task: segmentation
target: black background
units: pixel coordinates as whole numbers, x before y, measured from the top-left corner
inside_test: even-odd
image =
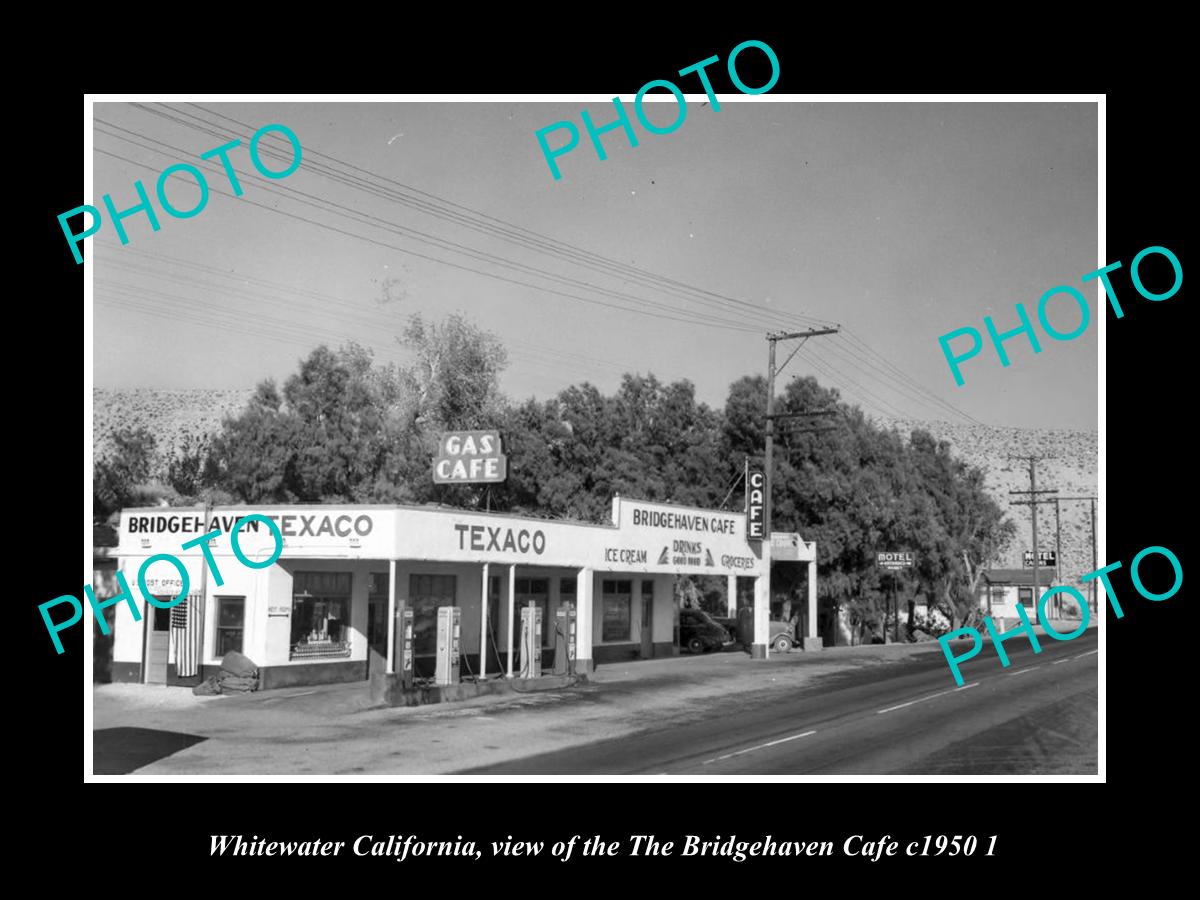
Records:
[[[1188,103],[1171,71],[1176,55],[1132,26],[1120,35],[1063,24],[1061,32],[1014,21],[1006,34],[949,38],[936,28],[917,42],[887,36],[864,42],[862,25],[725,28],[659,37],[632,23],[588,39],[551,10],[553,36],[511,36],[516,24],[477,39],[390,23],[386,34],[363,35],[364,22],[336,24],[325,43],[284,34],[257,60],[233,39],[214,34],[186,65],[165,59],[90,75],[93,90],[334,90],[409,93],[456,91],[633,94],[642,84],[717,53],[723,62],[709,69],[717,92],[733,91],[722,66],[730,48],[749,37],[766,41],[779,55],[782,77],[770,93],[916,91],[990,92],[1107,91],[1107,260],[1125,263],[1112,277],[1127,314],[1119,321],[1107,312],[1107,543],[1101,562],[1124,561],[1113,580],[1127,615],[1105,622],[1107,785],[1037,782],[877,783],[568,783],[341,784],[303,788],[328,811],[301,810],[294,784],[84,784],[82,642],[91,621],[62,634],[68,652],[55,656],[36,604],[76,590],[91,564],[71,535],[91,531],[79,516],[79,446],[91,440],[89,421],[80,426],[77,366],[82,280],[55,217],[83,202],[79,144],[84,128],[83,95],[64,79],[25,104],[36,129],[20,166],[22,203],[8,259],[16,278],[9,332],[12,416],[9,469],[28,500],[9,508],[9,566],[24,658],[8,690],[10,779],[33,794],[13,815],[26,816],[23,843],[49,856],[64,849],[99,881],[124,864],[203,876],[194,884],[239,885],[285,872],[293,889],[391,873],[399,879],[444,875],[441,890],[475,890],[471,875],[489,869],[504,877],[540,870],[530,890],[590,893],[615,888],[708,891],[720,885],[795,890],[836,873],[853,885],[916,876],[932,887],[966,892],[985,874],[1020,891],[1040,877],[1144,859],[1150,869],[1174,856],[1180,792],[1193,782],[1191,744],[1183,737],[1196,706],[1184,659],[1195,631],[1185,620],[1188,586],[1165,603],[1138,598],[1128,579],[1128,561],[1146,545],[1169,546],[1190,572],[1182,513],[1192,474],[1193,380],[1185,376],[1187,285],[1170,300],[1151,304],[1133,291],[1127,269],[1135,253],[1152,244],[1171,248],[1188,271],[1183,229],[1185,143],[1179,137]],[[353,857],[307,860],[209,858],[209,835],[233,833],[288,840],[416,833],[423,839],[565,839],[575,834],[619,840],[634,832],[677,841],[684,834],[842,841],[851,834],[912,840],[931,834],[999,835],[996,857],[904,859],[874,863],[842,858],[734,862],[693,858],[533,860],[407,862]],[[763,84],[750,51],[738,60],[746,84]],[[592,874],[645,874],[639,882],[601,882]],[[1142,577],[1161,590],[1152,559]],[[486,889],[517,887],[510,879]]]

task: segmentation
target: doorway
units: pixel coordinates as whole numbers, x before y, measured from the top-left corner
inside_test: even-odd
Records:
[[[367,626],[368,654],[367,676],[386,673],[387,665],[387,636],[388,632],[387,609],[387,598],[370,597],[368,603],[368,622]]]
[[[145,631],[144,664],[144,683],[166,685],[170,637],[170,609],[165,609],[146,603],[145,617],[147,624]],[[172,598],[154,598],[166,602]]]
[[[375,572],[368,575],[368,603],[367,638],[368,646],[366,675],[368,679],[373,675],[387,673],[387,643],[389,623],[387,618],[389,593],[388,574]]]
[[[653,658],[654,650],[652,636],[653,629],[654,581],[644,580],[641,583],[641,658],[648,659]]]
[[[430,677],[434,676],[436,661],[437,611],[440,606],[456,606],[457,584],[456,575],[411,574],[409,581],[409,602],[413,610],[413,644],[414,664],[413,669],[415,677]]]

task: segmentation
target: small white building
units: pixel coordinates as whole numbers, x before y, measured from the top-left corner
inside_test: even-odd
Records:
[[[754,578],[756,600],[766,608],[764,542],[747,542],[745,514],[613,498],[612,524],[598,525],[431,507],[310,505],[219,508],[209,511],[173,508],[127,509],[120,514],[118,569],[125,574],[142,619],[136,620],[127,601],[115,605],[112,680],[187,685],[216,672],[223,654],[237,649],[258,664],[262,688],[362,680],[394,669],[395,612],[400,601],[413,610],[416,675],[432,675],[437,608],[461,607],[464,674],[495,676],[510,671],[510,648],[519,641],[520,608],[533,602],[542,608],[542,647],[553,648],[555,611],[569,601],[577,611],[576,670],[589,672],[597,662],[671,655],[678,652],[678,613],[674,599],[674,577],[684,574],[725,575],[735,598],[737,577]],[[260,514],[275,523],[283,536],[283,551],[271,564],[256,569],[236,558],[229,531],[248,514]],[[266,522],[251,519],[239,531],[238,548],[252,564],[270,559],[277,545]],[[185,593],[186,599],[169,610],[148,605],[139,586],[139,572],[150,595],[168,602]],[[201,544],[181,550],[183,544],[218,529],[222,534],[208,543],[212,564],[205,564]]]
[[[1035,597],[1033,568],[1023,569],[992,569],[984,570],[978,591],[981,611],[995,620],[1004,619],[1018,620],[1017,605],[1021,606],[1030,622],[1036,622],[1038,618],[1035,600],[1045,593],[1056,581],[1055,569],[1038,568],[1038,582],[1040,589]],[[1056,610],[1047,610],[1049,614]]]

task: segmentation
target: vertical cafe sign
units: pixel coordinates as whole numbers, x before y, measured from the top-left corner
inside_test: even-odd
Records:
[[[764,477],[762,471],[752,469],[747,472],[747,505],[746,509],[747,521],[747,541],[761,541],[764,537]]]
[[[439,440],[439,454],[433,461],[432,474],[434,483],[441,484],[495,483],[505,482],[507,474],[507,456],[502,452],[500,434],[496,431],[466,431],[444,433]]]

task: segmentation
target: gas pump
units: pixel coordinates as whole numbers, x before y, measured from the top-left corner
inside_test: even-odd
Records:
[[[444,606],[438,609],[435,682],[439,685],[457,684],[459,680],[461,633],[461,608]]]
[[[411,690],[413,686],[413,611],[405,601],[398,601],[396,605],[395,644],[394,654],[395,664],[395,671],[398,676],[403,690]]]
[[[536,678],[541,676],[541,650],[542,608],[531,601],[528,606],[521,610],[520,669],[520,678]]]
[[[576,646],[575,642],[576,628],[576,612],[573,604],[568,601],[559,606],[555,614],[556,623],[555,630],[554,673],[559,675],[568,674],[574,674]]]

